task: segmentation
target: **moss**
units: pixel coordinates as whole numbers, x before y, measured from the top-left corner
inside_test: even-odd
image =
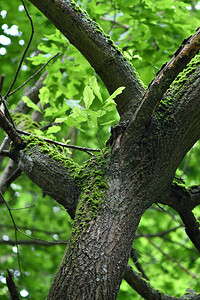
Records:
[[[63,150],[55,145],[50,145],[42,139],[31,135],[32,136],[22,136],[23,140],[26,146],[23,151],[27,152],[31,157],[33,148],[38,146],[41,153],[47,154],[63,166],[63,165],[68,168],[71,174],[77,182],[78,185],[82,191],[80,197],[75,216],[75,219],[73,223],[72,233],[70,239],[70,246],[69,250],[71,256],[75,252],[73,251],[76,246],[81,234],[85,234],[89,227],[92,221],[94,221],[101,213],[104,208],[105,195],[105,191],[108,187],[106,183],[106,178],[105,171],[107,163],[107,160],[109,157],[108,153],[102,153],[93,158],[89,160],[81,167],[74,163],[72,159],[64,156],[59,151]]]
[[[76,246],[81,234],[85,233],[90,225],[90,223],[96,219],[101,213],[104,207],[104,203],[105,199],[104,197],[105,191],[108,187],[106,183],[105,173],[105,169],[107,161],[107,158],[105,158],[105,154],[101,153],[101,154],[90,160],[86,163],[77,175],[81,181],[82,185],[82,191],[79,202],[77,208],[74,223],[70,240],[71,250]]]
[[[14,113],[12,116],[14,124],[20,129],[21,127],[24,130],[28,132],[33,132],[34,130],[39,128],[39,124],[33,121],[30,115],[29,114],[19,113]]]
[[[60,153],[61,152],[63,152],[63,148],[61,146],[57,146],[53,144],[50,145],[42,139],[31,135],[29,136],[22,136],[23,142],[24,142],[26,146],[23,151],[26,152],[28,149],[30,157],[32,154],[31,149],[36,146],[39,146],[41,154],[42,153],[47,154],[49,154],[47,155],[55,160],[63,166],[63,165],[67,168],[69,168],[70,172],[73,173],[74,177],[80,172],[80,166],[73,161],[72,159],[67,157]]]
[[[181,86],[188,81],[189,78],[190,82],[193,80],[196,74],[197,70],[197,66],[200,66],[200,55],[198,54],[192,59],[184,70],[180,73],[178,75],[171,85],[171,89],[174,88],[176,88],[178,90],[180,86],[181,84]]]
[[[172,120],[172,116],[173,108],[176,104],[178,100],[182,95],[185,91],[186,87],[188,87],[188,83],[192,83],[198,72],[197,67],[200,66],[200,55],[196,55],[190,62],[184,70],[180,73],[178,75],[171,85],[165,96],[161,101],[156,111],[156,116],[158,121],[162,120],[162,127],[165,128],[167,123],[168,123]],[[192,89],[192,84],[191,87]]]

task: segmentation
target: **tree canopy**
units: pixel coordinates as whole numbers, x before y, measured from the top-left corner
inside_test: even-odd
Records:
[[[112,44],[115,54],[109,53],[110,49],[99,39],[96,44],[83,39],[84,33],[77,17],[74,27],[60,29],[58,20],[53,26],[51,18],[51,3],[47,9],[47,17],[43,16],[37,0],[25,2],[29,14],[33,20],[34,32],[33,38],[13,88],[9,93],[21,85],[48,62],[48,65],[23,87],[11,95],[6,103],[11,118],[20,131],[26,132],[31,144],[31,137],[28,133],[60,143],[52,145],[52,151],[59,151],[59,154],[72,158],[75,166],[79,165],[86,169],[88,159],[99,153],[106,155],[106,147],[113,144],[109,141],[113,138],[113,127],[121,121],[125,122],[139,105],[139,101],[131,102],[129,96],[134,93],[136,99],[142,96],[163,65],[171,60],[179,47],[187,43],[186,39],[191,36],[200,25],[200,2],[189,0],[182,1],[162,0],[116,0],[104,1],[84,0],[76,1],[78,6],[72,1],[65,1],[72,3],[80,13],[82,19],[95,21],[94,26],[88,34],[93,34],[92,30],[105,33],[106,43]],[[1,230],[0,243],[0,298],[5,299],[9,294],[6,283],[7,269],[11,272],[21,297],[29,299],[45,299],[70,237],[73,225],[74,208],[68,214],[61,200],[55,201],[55,193],[52,197],[30,179],[6,156],[9,146],[5,139],[7,131],[0,129],[0,141],[3,145],[0,149],[0,208],[1,212],[0,225]],[[138,290],[134,288],[134,284],[140,287],[140,276],[145,279],[143,290],[153,287],[154,289],[177,298],[183,295],[187,288],[199,292],[199,253],[185,232],[185,225],[175,209],[161,199],[145,210],[138,227],[130,254],[129,263],[133,270],[138,272],[132,285],[127,268],[117,299],[141,299]],[[25,48],[29,43],[32,30],[29,18],[21,1],[8,0],[0,2],[0,67],[0,75],[4,74],[1,95],[7,95]],[[180,198],[189,199],[189,193],[194,194],[200,180],[199,162],[200,148],[199,140],[193,145],[191,140],[188,152],[177,168],[173,186],[176,190],[180,189]],[[155,114],[159,122],[161,113],[166,114],[160,130],[164,132],[166,124],[171,113],[169,102],[174,103],[170,97],[183,88],[181,84],[190,78],[192,83],[193,68],[199,68],[199,54],[193,58],[189,58],[187,72],[178,74],[178,65],[176,78],[167,90],[163,101]],[[115,74],[117,84],[113,85],[114,59],[117,52],[124,56],[121,64],[127,64],[126,71],[130,73],[130,82],[127,81],[128,88],[119,83],[127,80],[123,72]],[[96,62],[98,57],[99,65],[107,53],[114,58],[109,60],[110,71],[98,71],[99,66]],[[199,207],[195,204],[193,212],[198,221],[200,214]],[[70,30],[77,31],[75,38],[67,35]],[[134,117],[131,116],[133,122],[131,130],[137,133],[138,127],[134,128]],[[178,149],[174,148],[177,153],[184,143],[184,139]],[[161,165],[165,174],[168,167]],[[130,107],[128,113],[124,110],[125,106]],[[169,153],[169,162],[175,166],[177,162],[171,162]],[[146,169],[140,171],[143,178]],[[199,131],[194,138],[198,140]],[[127,143],[127,152],[131,146]],[[157,187],[159,195],[160,181]],[[183,111],[183,118],[188,115]],[[160,144],[161,151],[165,146]],[[196,185],[190,190],[186,188]],[[60,195],[59,186],[56,191]],[[151,287],[146,283],[150,280]],[[187,134],[193,135],[193,131]]]

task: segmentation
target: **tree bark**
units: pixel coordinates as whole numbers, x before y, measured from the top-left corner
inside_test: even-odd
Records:
[[[177,79],[165,93],[157,107],[154,104],[151,108],[150,120],[133,131],[134,126],[120,126],[115,129],[108,149],[90,160],[82,168],[78,166],[70,159],[62,157],[58,150],[37,139],[24,139],[24,149],[14,148],[11,154],[13,159],[20,169],[24,171],[28,177],[59,203],[63,205],[74,219],[72,233],[66,251],[49,292],[47,299],[71,299],[112,300],[116,299],[128,260],[134,236],[141,218],[145,210],[155,202],[165,202],[170,195],[172,182],[177,168],[186,153],[200,137],[200,99],[199,58],[197,57]],[[130,64],[124,59],[122,54],[110,41],[97,25],[71,1],[51,0],[30,0],[35,6],[39,8],[86,58],[103,80],[110,93],[120,86],[126,86],[125,93],[118,97],[116,101],[121,120],[133,125],[135,119],[131,117],[139,105],[139,101],[144,93],[144,89]],[[149,108],[144,106],[144,113],[149,113]]]

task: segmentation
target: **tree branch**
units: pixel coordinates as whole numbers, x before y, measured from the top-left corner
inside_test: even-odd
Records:
[[[167,253],[162,250],[160,246],[159,248],[155,243],[154,244],[151,240],[147,235],[143,234],[143,235],[149,242],[149,243],[153,245],[153,247],[154,247],[166,257],[173,262],[181,269],[192,277],[195,278],[197,278],[197,275],[194,273],[193,273],[185,267],[174,258]]]
[[[19,65],[15,74],[15,76],[12,83],[11,84],[5,96],[5,98],[6,100],[9,96],[10,95],[14,93],[10,93],[17,79],[20,69],[25,57],[27,52],[29,48],[33,38],[34,32],[33,22],[31,16],[30,16],[25,4],[23,0],[21,0],[24,7],[26,13],[30,22],[31,26],[31,35],[28,43],[25,49],[21,59]]]
[[[185,230],[188,236],[193,243],[199,252],[200,250],[200,233],[199,224],[194,215],[192,211],[196,206],[200,205],[200,188],[199,186],[195,186],[188,189],[186,189],[176,184],[174,184],[171,189],[171,193],[169,197],[169,198],[164,201],[160,203],[166,204],[176,210],[180,216],[185,226]]]
[[[162,97],[173,81],[177,76],[186,66],[195,55],[199,52],[200,46],[200,28],[198,28],[195,34],[182,42],[182,44],[174,54],[172,58],[168,63],[164,64],[153,81],[150,84],[139,106],[133,116],[127,129],[131,131],[136,130],[141,130],[141,127],[145,127],[149,122],[155,111],[155,110],[162,98]]]
[[[196,294],[193,290],[186,290],[186,292],[182,297],[178,298],[165,294],[151,287],[150,283],[142,278],[141,274],[140,274],[135,271],[128,265],[125,271],[124,278],[131,287],[146,300],[182,300],[186,299],[190,300],[199,300],[200,294]]]
[[[13,143],[16,147],[21,147],[23,146],[23,142],[21,138],[17,132],[10,123],[2,112],[1,110],[0,112],[0,125],[2,128],[8,135]]]
[[[102,151],[100,149],[90,148],[83,147],[74,145],[70,145],[63,143],[59,142],[46,138],[42,137],[38,137],[39,138],[42,139],[47,142],[51,144],[57,145],[63,147],[77,150],[85,152],[92,156],[94,155],[90,152],[98,152]],[[16,130],[20,133],[30,136],[35,136],[36,138],[37,136],[28,132],[20,130]]]
[[[119,86],[125,86],[126,88],[123,93],[116,98],[117,108],[122,120],[127,120],[127,117],[130,117],[133,111],[135,110],[144,91],[144,87],[138,79],[138,76],[133,68],[124,57],[120,50],[113,43],[109,36],[106,35],[96,22],[90,19],[87,13],[83,12],[75,2],[71,0],[66,1],[58,0],[30,0],[30,2],[36,6],[67,38],[83,55],[85,57],[101,78],[111,95]]]
[[[39,240],[32,237],[31,238],[30,236],[31,240],[17,240],[17,244],[20,245],[36,245],[47,246],[64,245],[66,246],[67,242],[68,241],[47,241],[39,239]],[[11,239],[7,241],[3,240],[0,240],[0,244],[6,244],[14,246],[16,246],[16,241]]]
[[[8,276],[6,278],[6,282],[10,295],[10,299],[13,300],[20,300],[20,297],[16,286],[13,280],[11,272],[8,270],[7,269]]]
[[[84,168],[79,167],[73,160],[59,153],[59,151],[55,150],[55,146],[53,147],[49,146],[45,141],[41,139],[35,138],[31,136],[29,141],[27,139],[27,144],[23,151],[19,151],[16,149],[12,150],[11,156],[14,161],[21,170],[36,184],[47,194],[54,199],[66,209],[72,218],[74,218],[76,208],[81,191],[83,186],[83,178],[79,177],[79,173],[80,171],[84,172]],[[88,180],[87,175],[84,180]]]
[[[135,249],[133,248],[132,247],[130,256],[134,263],[136,267],[141,274],[144,279],[149,280],[149,279],[145,273],[140,263],[139,262],[135,253]]]
[[[179,299],[168,295],[163,295],[162,293],[155,289],[151,287],[149,282],[143,279],[141,275],[133,270],[130,266],[127,266],[127,267],[125,271],[124,278],[131,287],[139,294],[145,299],[150,300],[176,300]]]

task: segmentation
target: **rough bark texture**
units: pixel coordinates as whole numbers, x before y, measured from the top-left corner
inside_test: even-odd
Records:
[[[170,203],[171,187],[175,172],[185,154],[200,137],[200,101],[199,57],[192,61],[184,72],[180,74],[163,96],[164,90],[159,95],[159,106],[151,106],[152,116],[147,124],[147,121],[134,131],[134,118],[131,118],[131,126],[120,126],[115,129],[109,147],[106,152],[88,161],[84,167],[80,168],[71,160],[64,157],[40,140],[26,140],[26,145],[23,150],[13,149],[11,156],[20,169],[24,171],[28,177],[67,209],[73,218],[75,216],[71,237],[64,256],[56,274],[47,299],[94,300],[115,300],[124,275],[136,229],[145,210],[155,202]],[[117,107],[123,121],[129,122],[130,117],[135,111],[144,92],[144,88],[138,79],[134,71],[118,49],[111,43],[109,39],[86,14],[82,12],[72,1],[50,0],[41,1],[37,0],[29,0],[40,9],[71,42],[76,46],[95,69],[111,93],[120,86],[126,86],[125,92],[117,99]],[[153,290],[150,297],[147,290],[146,299],[160,299],[161,295]],[[169,296],[164,299],[174,299]],[[143,289],[138,286],[138,291]]]

